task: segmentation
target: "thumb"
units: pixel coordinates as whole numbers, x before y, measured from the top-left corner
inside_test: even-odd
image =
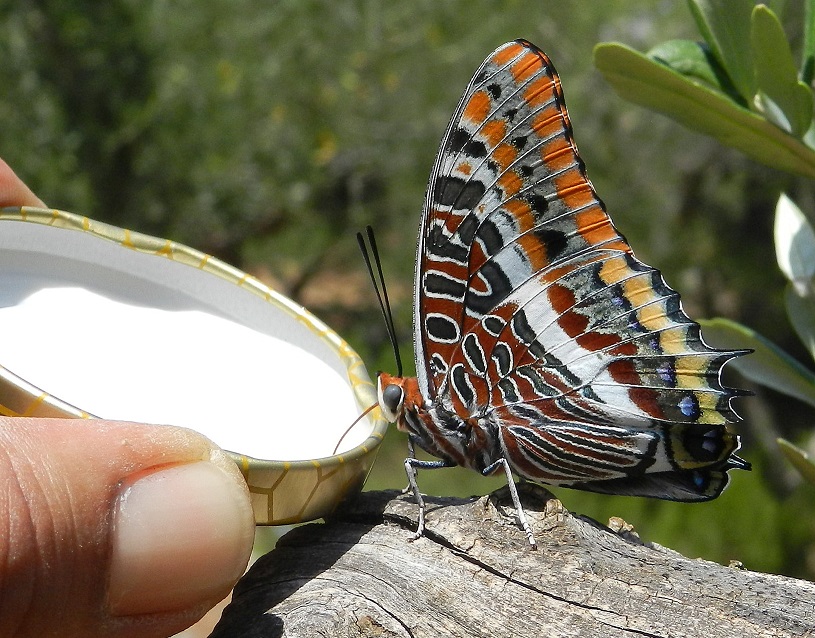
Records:
[[[0,207],[7,206],[28,206],[45,207],[45,205],[16,175],[8,165],[0,158]]]
[[[233,461],[203,436],[182,428],[94,420],[0,418],[0,519],[7,523],[0,533],[0,636],[104,636],[135,638],[168,636],[191,625],[228,593],[245,568],[252,548],[254,523],[246,485]]]

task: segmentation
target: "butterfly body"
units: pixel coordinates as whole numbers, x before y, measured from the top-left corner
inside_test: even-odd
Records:
[[[398,384],[402,380],[405,393],[404,406],[397,421],[397,428],[409,435],[412,443],[434,456],[447,461],[452,465],[458,465],[481,472],[492,465],[503,456],[500,446],[497,428],[486,416],[465,419],[439,401],[433,405],[425,404],[417,385],[416,378],[398,379],[381,372],[379,380],[381,387]]]
[[[385,416],[409,434],[410,442],[441,460],[436,463],[407,458],[406,467],[416,499],[423,503],[415,481],[415,468],[461,465],[486,474],[505,469],[520,518],[524,519],[510,473],[535,481],[593,491],[687,501],[715,499],[728,484],[727,469],[750,466],[735,455],[740,440],[726,425],[739,419],[729,405],[739,391],[722,386],[719,375],[726,361],[744,352],[715,350],[703,343],[699,326],[682,311],[678,294],[666,284],[657,270],[639,261],[611,221],[587,177],[575,145],[558,77],[548,57],[531,43],[517,40],[497,48],[476,71],[446,130],[430,179],[419,232],[414,307],[415,379],[379,374],[379,402]]]

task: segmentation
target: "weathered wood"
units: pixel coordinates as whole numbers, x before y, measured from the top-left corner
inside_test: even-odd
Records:
[[[526,484],[522,499],[540,548],[533,552],[515,523],[514,512],[505,489],[482,499],[428,499],[427,536],[409,543],[418,511],[411,497],[392,492],[368,492],[328,523],[302,526],[284,536],[275,550],[259,560],[237,586],[232,601],[212,636],[361,637],[485,637],[508,636],[627,637],[638,636],[727,638],[815,636],[815,584],[691,559],[656,545],[643,545],[631,531],[614,531],[587,518],[571,514],[545,489]]]

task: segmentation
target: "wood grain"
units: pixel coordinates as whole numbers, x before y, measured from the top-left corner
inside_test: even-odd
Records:
[[[618,519],[613,530],[585,517],[572,515],[544,488],[525,483],[521,496],[540,548],[533,552],[517,525],[506,489],[478,499],[428,498],[427,536],[409,543],[418,512],[412,498],[395,492],[368,492],[328,522],[298,527],[283,537],[274,551],[259,559],[235,589],[234,598],[211,636],[313,637],[317,636],[390,637],[601,636],[610,638],[639,636],[727,638],[815,636],[815,584],[691,559],[656,545],[643,543]]]

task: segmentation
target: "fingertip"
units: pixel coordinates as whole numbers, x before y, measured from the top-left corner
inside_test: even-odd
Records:
[[[0,159],[0,207],[9,206],[20,206],[45,207],[45,205],[25,184],[14,172],[4,160]]]
[[[114,513],[108,599],[110,612],[116,616],[181,611],[208,603],[214,604],[228,593],[245,569],[251,552],[254,530],[254,519],[244,491],[225,470],[207,460],[138,473],[124,481]]]

